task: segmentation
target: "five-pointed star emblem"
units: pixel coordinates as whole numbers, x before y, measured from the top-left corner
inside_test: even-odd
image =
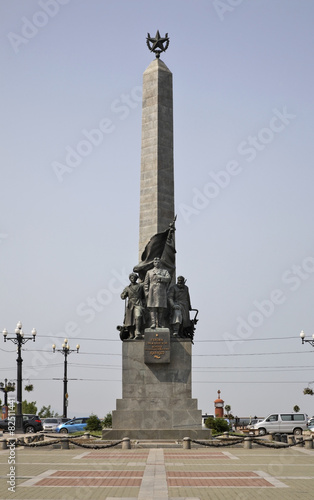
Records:
[[[168,48],[169,42],[169,40],[168,33],[166,33],[165,37],[161,37],[158,29],[154,38],[150,36],[150,33],[148,33],[147,40],[147,45],[150,51],[155,53],[157,58],[161,57],[160,56],[160,53],[164,51]]]

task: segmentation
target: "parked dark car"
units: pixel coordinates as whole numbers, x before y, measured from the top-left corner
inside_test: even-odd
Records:
[[[41,419],[37,415],[23,414],[23,429],[25,433],[33,433],[38,432],[43,430]],[[0,420],[0,430],[3,430],[3,432],[15,432],[15,415],[6,419]]]

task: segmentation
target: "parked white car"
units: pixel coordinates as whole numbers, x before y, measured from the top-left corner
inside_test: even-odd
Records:
[[[275,413],[271,414],[263,420],[253,425],[252,428],[254,430],[258,430],[259,435],[264,435],[268,433],[292,433],[295,435],[301,435],[303,431],[308,428],[308,415],[301,413],[290,413]]]

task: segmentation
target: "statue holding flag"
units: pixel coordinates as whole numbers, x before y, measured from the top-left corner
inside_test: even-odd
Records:
[[[167,269],[171,277],[174,275],[175,269],[175,254],[176,254],[174,238],[176,216],[173,221],[169,224],[169,228],[162,232],[155,234],[148,242],[142,254],[140,263],[134,267],[133,271],[138,274],[141,280],[144,281],[148,270],[152,269],[154,258],[156,257],[160,258],[161,263],[164,268]]]
[[[127,298],[125,316],[123,326],[118,326],[121,340],[136,339],[143,338],[143,330],[148,327],[150,317],[150,329],[170,327],[173,336],[193,339],[194,330],[197,322],[196,318],[198,311],[191,308],[188,288],[186,287],[184,278],[180,276],[176,285],[174,281],[175,269],[175,244],[174,240],[175,224],[176,216],[166,231],[155,234],[149,241],[142,254],[140,263],[135,266],[129,278],[131,283],[124,289],[121,295],[122,300]],[[190,321],[189,314],[192,310],[197,311],[194,319]],[[139,275],[139,282],[136,281]]]

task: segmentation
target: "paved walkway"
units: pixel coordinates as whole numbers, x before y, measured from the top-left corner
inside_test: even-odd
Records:
[[[198,447],[187,450],[179,448],[139,448],[127,450],[109,448],[97,450],[75,447],[68,450],[59,449],[52,447],[7,449],[0,451],[0,500],[91,500],[209,500],[291,500],[312,500],[314,496],[314,450],[307,450],[297,447],[281,450],[253,445],[253,449],[245,449],[240,446],[221,448]]]

